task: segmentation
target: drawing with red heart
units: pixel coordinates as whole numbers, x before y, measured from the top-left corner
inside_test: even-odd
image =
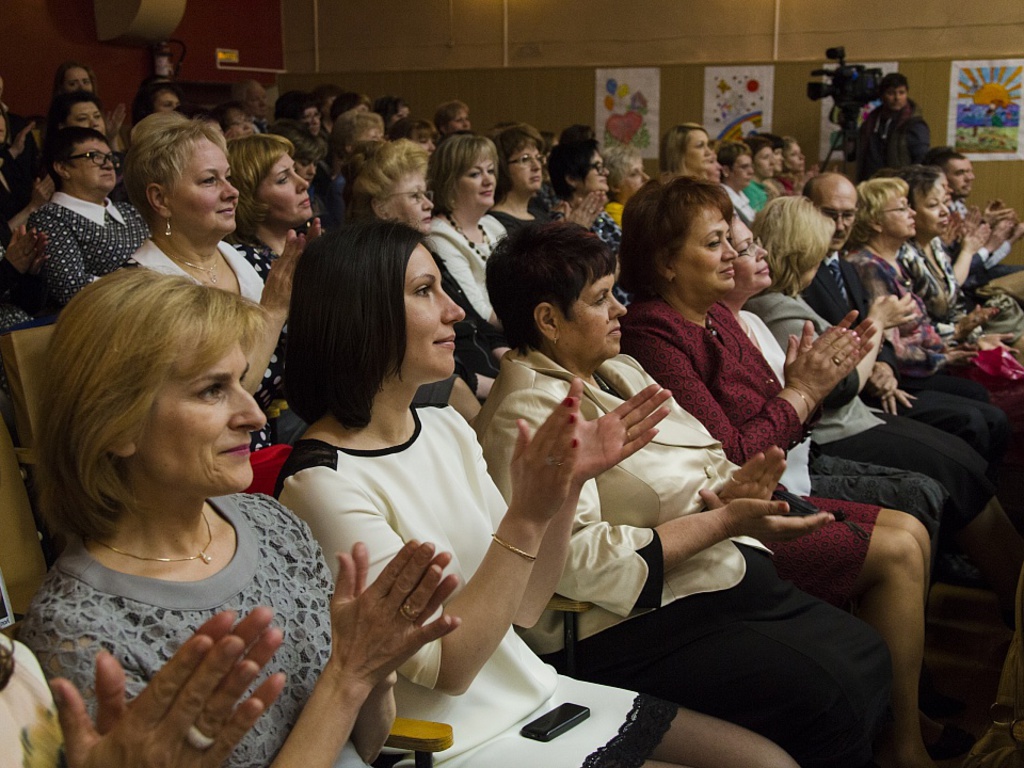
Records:
[[[624,114],[613,114],[609,116],[606,122],[606,129],[610,135],[622,144],[628,145],[641,127],[643,123],[643,119],[642,115],[634,111],[630,111]]]

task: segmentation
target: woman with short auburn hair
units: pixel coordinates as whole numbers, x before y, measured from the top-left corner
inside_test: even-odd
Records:
[[[431,251],[440,257],[478,314],[492,324],[497,324],[486,292],[485,275],[486,262],[497,242],[506,236],[506,229],[488,211],[493,207],[497,176],[498,156],[494,143],[488,138],[471,134],[456,134],[445,139],[430,157],[428,168],[428,184],[434,195],[434,216],[427,242]]]

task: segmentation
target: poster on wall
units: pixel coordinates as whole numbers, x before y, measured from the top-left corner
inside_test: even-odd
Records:
[[[774,73],[774,66],[739,66],[735,67],[706,67],[704,71],[704,91],[703,124],[712,138],[723,140],[739,140],[753,132],[771,132],[772,120]]]
[[[840,132],[840,127],[831,121],[834,102],[830,97],[820,101],[820,116],[819,149],[818,160],[824,160],[829,152],[833,141]],[[884,75],[900,71],[897,61],[887,62],[853,62],[849,64],[860,64],[870,69],[880,69]],[[869,113],[881,104],[881,99],[874,99],[866,104],[861,108],[858,120],[858,129]],[[843,159],[839,150],[832,156],[830,164],[842,163]],[[822,68],[831,68],[836,64],[833,60],[824,64]]]
[[[627,145],[639,149],[644,158],[658,158],[660,80],[660,68],[616,68],[595,70],[595,126],[597,137],[603,146]]]
[[[968,156],[972,161],[1024,159],[1024,132],[1021,120],[1023,59],[983,61],[953,61],[951,67],[947,144]]]

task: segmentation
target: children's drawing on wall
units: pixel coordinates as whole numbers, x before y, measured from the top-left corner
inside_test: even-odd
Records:
[[[704,95],[703,124],[713,139],[739,140],[753,132],[770,132],[772,124],[774,66],[740,66],[736,67],[706,67],[704,73]]]
[[[640,68],[620,69],[595,69],[595,127],[597,137],[603,146],[628,145],[639,149],[644,158],[656,158],[658,151],[659,123],[660,68]]]
[[[953,61],[951,71],[947,143],[974,160],[1005,160],[1024,159],[1024,134],[1021,118],[1023,59],[983,61]]]
[[[826,157],[829,153],[833,142],[841,132],[840,126],[835,122],[833,113],[834,103],[832,98],[821,99],[819,142],[819,160]],[[900,71],[898,62],[894,61],[887,62],[848,62],[848,65],[860,64],[869,69],[880,69],[884,75]],[[876,98],[861,106],[857,127],[859,128],[866,118],[868,114],[881,104],[881,98]],[[832,155],[830,166],[842,162],[842,152]],[[827,62],[824,66],[834,65],[835,62]],[[838,146],[842,147],[841,141]]]

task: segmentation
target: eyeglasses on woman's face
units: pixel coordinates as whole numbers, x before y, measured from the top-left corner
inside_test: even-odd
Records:
[[[387,196],[388,198],[399,197],[403,197],[407,198],[416,204],[421,204],[425,201],[433,202],[434,198],[434,192],[431,190],[416,190],[409,192],[399,192]]]
[[[531,166],[535,164],[542,167],[546,166],[546,158],[542,155],[538,153],[525,153],[519,156],[508,160],[508,164],[511,166],[517,165],[525,167]]]
[[[68,160],[83,159],[87,159],[96,165],[101,167],[107,165],[108,163],[116,168],[120,166],[120,161],[113,152],[102,152],[95,150],[68,156]]]

